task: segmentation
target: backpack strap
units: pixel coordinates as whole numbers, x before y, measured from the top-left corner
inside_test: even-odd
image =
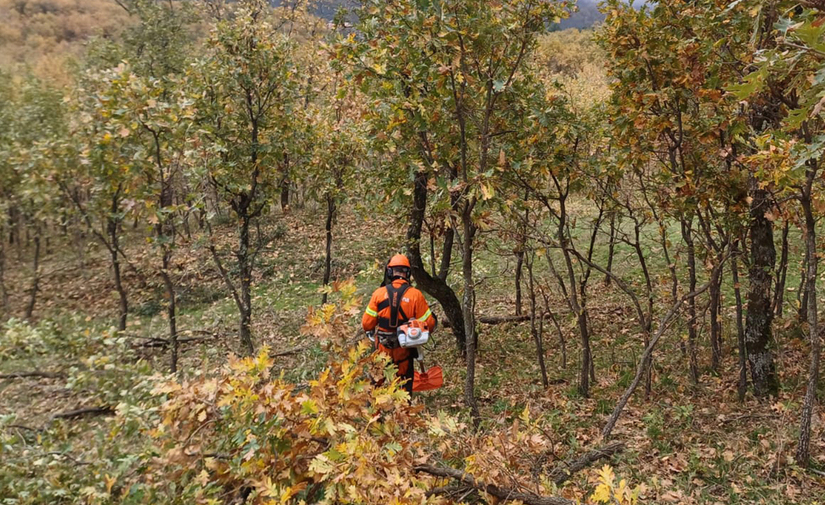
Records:
[[[379,324],[386,323],[385,329],[395,330],[400,324],[408,320],[407,316],[404,312],[401,306],[401,302],[405,293],[410,287],[409,283],[405,283],[397,288],[391,284],[386,285],[387,295],[387,299],[379,304],[379,310],[389,306],[390,310],[390,315],[389,319],[383,318],[379,318]]]

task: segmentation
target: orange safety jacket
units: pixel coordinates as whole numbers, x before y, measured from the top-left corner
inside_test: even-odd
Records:
[[[425,323],[429,331],[434,331],[436,324],[436,319],[433,315],[422,293],[417,289],[411,286],[406,289],[400,300],[396,327],[392,327],[391,314],[391,304],[386,286],[377,289],[373,293],[368,306],[362,318],[362,326],[366,332],[378,328],[379,331],[394,332],[396,328],[412,319],[417,319]],[[412,366],[411,359],[413,352],[410,348],[400,348],[390,349],[378,343],[378,349],[388,354],[399,368],[397,376],[402,377],[407,376],[409,372],[407,367]],[[409,283],[401,278],[392,282],[393,288],[398,289]]]

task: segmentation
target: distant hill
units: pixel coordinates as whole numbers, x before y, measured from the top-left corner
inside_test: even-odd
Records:
[[[578,0],[578,12],[572,14],[570,18],[564,20],[553,29],[559,29],[576,28],[580,29],[589,28],[598,23],[604,20],[604,16],[598,9],[598,2],[601,0]],[[351,9],[358,3],[353,0],[321,0],[317,5],[315,14],[325,19],[332,19],[340,6]],[[281,2],[276,0],[276,4]]]
[[[569,18],[562,21],[558,26],[559,29],[577,28],[578,29],[590,28],[596,24],[602,22],[605,18],[604,14],[599,11],[598,6],[598,0],[578,0],[578,12],[573,13]]]
[[[0,0],[0,69],[24,66],[34,69],[41,76],[40,69],[47,74],[60,67],[65,58],[80,53],[85,43],[93,36],[115,38],[129,22],[126,12],[112,0]]]

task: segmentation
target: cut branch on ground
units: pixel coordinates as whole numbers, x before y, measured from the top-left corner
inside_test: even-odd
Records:
[[[608,458],[625,450],[625,444],[620,442],[615,442],[598,449],[592,450],[576,458],[569,459],[556,466],[548,475],[558,486],[567,481],[572,475],[586,468],[601,459]]]
[[[573,505],[574,502],[560,497],[552,497],[542,496],[531,493],[518,491],[483,482],[463,471],[448,467],[438,467],[431,465],[421,465],[415,467],[414,470],[419,473],[426,473],[438,477],[452,478],[468,486],[486,493],[502,501],[519,501],[527,505]],[[436,488],[446,491],[454,492],[454,488]]]
[[[48,379],[61,378],[65,377],[65,374],[56,372],[30,371],[32,372],[17,372],[4,374],[0,374],[0,379],[7,379],[30,378],[43,378]]]

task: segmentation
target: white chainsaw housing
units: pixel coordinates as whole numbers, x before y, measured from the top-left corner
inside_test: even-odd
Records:
[[[400,347],[411,348],[420,347],[428,343],[430,336],[429,331],[421,328],[411,326],[407,326],[398,329],[398,339]]]

